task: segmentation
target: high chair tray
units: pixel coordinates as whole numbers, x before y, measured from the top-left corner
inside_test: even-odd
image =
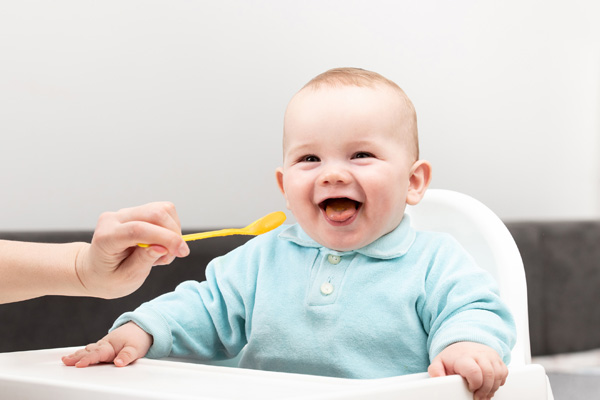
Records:
[[[131,399],[310,399],[413,399],[440,398],[462,400],[471,400],[472,396],[461,377],[455,376],[431,379],[426,373],[390,378],[358,380],[252,370],[200,364],[179,361],[142,359],[127,367],[118,368],[109,363],[81,369],[63,366],[60,357],[70,353],[77,348],[64,348],[0,354],[0,397],[9,399],[29,399],[46,398],[104,400],[108,398]],[[544,369],[539,364],[511,368],[507,383],[497,393],[495,399],[515,400],[513,399],[546,400],[546,377]]]

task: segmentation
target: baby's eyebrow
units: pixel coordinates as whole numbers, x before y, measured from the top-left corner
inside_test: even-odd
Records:
[[[363,147],[369,146],[374,144],[372,140],[358,140],[356,141],[352,141],[354,142],[350,143],[352,146]]]
[[[305,143],[307,144],[293,145],[287,146],[287,149],[284,149],[284,155],[294,154],[307,153],[313,153],[314,146],[311,144]]]

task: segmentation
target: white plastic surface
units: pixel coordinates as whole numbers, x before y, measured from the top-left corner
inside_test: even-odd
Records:
[[[490,272],[499,284],[500,295],[511,311],[515,319],[517,330],[517,341],[512,353],[511,365],[525,365],[531,362],[528,319],[526,279],[522,260],[517,245],[503,222],[487,206],[467,195],[452,191],[439,189],[429,189],[423,199],[417,206],[407,207],[407,212],[411,217],[414,227],[418,230],[445,232],[454,236],[473,257],[479,266]]]
[[[195,364],[175,361],[142,359],[127,367],[117,368],[110,364],[104,364],[81,369],[64,366],[60,360],[61,356],[69,353],[76,348],[67,348],[0,354],[0,397],[13,400],[46,398],[100,400],[112,398],[127,399],[307,399],[315,400],[336,399],[390,399],[417,400],[429,399],[472,400],[472,394],[467,390],[462,378],[455,376],[439,378],[430,378],[425,374],[369,380],[356,380],[271,372]],[[494,399],[501,400],[527,399],[532,400],[546,400],[546,378],[544,369],[538,365],[512,367],[506,384],[497,393]]]

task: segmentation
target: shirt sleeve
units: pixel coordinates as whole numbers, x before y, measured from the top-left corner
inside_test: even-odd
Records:
[[[240,248],[227,255],[213,260],[206,268],[206,282],[188,281],[181,284],[173,292],[162,295],[142,305],[132,312],[125,313],[116,320],[111,331],[131,320],[153,337],[153,343],[146,356],[150,358],[158,358],[168,356],[177,356],[184,357],[192,355],[200,359],[223,359],[235,357],[247,343],[246,322],[252,309],[253,293],[253,269],[246,263],[241,262],[244,258],[240,253]]]
[[[496,350],[506,364],[510,362],[511,350],[516,342],[516,329],[513,317],[499,295],[497,283],[488,272],[477,266],[469,254],[452,238],[448,237],[433,255],[425,282],[425,294],[420,309],[421,318],[425,329],[428,333],[428,349],[431,362],[445,347],[457,342],[474,342],[486,345]]]

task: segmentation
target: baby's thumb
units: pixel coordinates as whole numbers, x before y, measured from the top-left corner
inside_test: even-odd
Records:
[[[446,376],[446,371],[443,362],[439,359],[434,359],[434,360],[428,368],[428,372],[431,378],[432,377],[439,377]]]
[[[128,365],[139,358],[138,351],[132,346],[125,346],[117,355],[114,360],[114,364],[118,367],[123,367]]]

